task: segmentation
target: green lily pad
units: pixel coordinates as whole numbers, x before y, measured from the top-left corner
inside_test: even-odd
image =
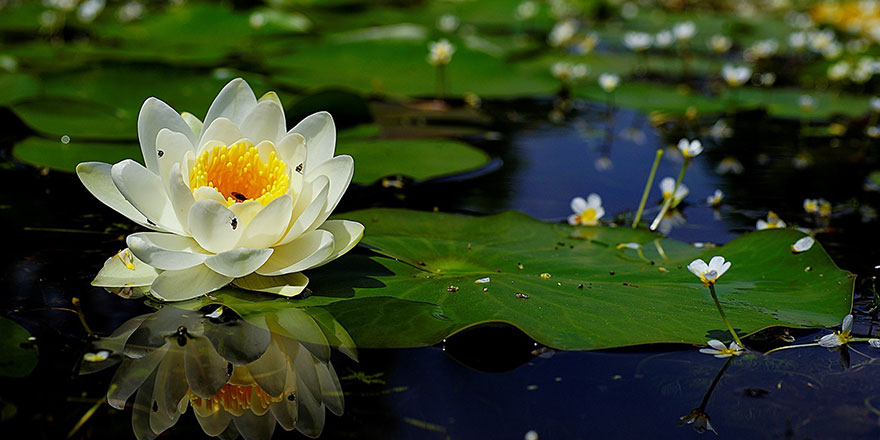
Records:
[[[115,163],[125,159],[134,159],[142,162],[140,147],[136,141],[125,143],[73,142],[65,144],[57,139],[48,139],[37,137],[30,137],[15,145],[13,149],[13,156],[20,161],[38,167],[45,167],[57,171],[74,172],[77,164],[81,162],[92,161],[98,161],[108,163]]]
[[[37,93],[38,87],[36,80],[29,75],[17,73],[0,73],[0,105],[7,105],[17,100],[31,96]]]
[[[0,344],[0,349],[4,353],[2,358],[0,358],[0,376],[15,377],[24,377],[29,375],[36,365],[38,356],[36,347],[27,339],[31,336],[25,329],[13,321],[0,317],[0,334],[4,335]]]
[[[340,139],[337,149],[337,154],[350,154],[355,160],[355,174],[352,181],[361,184],[370,184],[385,176],[403,175],[420,180],[465,172],[485,166],[490,160],[489,156],[481,150],[458,141],[430,139]]]
[[[851,307],[854,276],[838,268],[818,243],[804,253],[793,254],[789,246],[805,234],[792,229],[758,231],[744,235],[719,248],[703,250],[641,230],[605,227],[576,227],[541,222],[515,211],[482,218],[386,209],[346,213],[345,218],[360,221],[368,227],[362,243],[391,258],[373,257],[374,273],[358,283],[346,274],[346,264],[363,267],[352,255],[309,274],[314,295],[299,304],[321,304],[337,298],[355,302],[362,298],[387,297],[436,304],[453,324],[451,333],[485,322],[504,322],[518,327],[542,344],[563,349],[595,349],[654,343],[702,343],[711,338],[730,339],[707,290],[685,267],[694,259],[721,255],[733,263],[715,287],[728,316],[738,331],[746,335],[770,326],[816,327],[837,325]],[[361,309],[361,316],[341,321],[356,340],[360,325],[369,320],[370,310]],[[424,336],[418,330],[410,331],[413,346],[425,343]],[[640,243],[642,255],[630,248],[618,249],[620,243]],[[491,278],[488,284],[475,284],[476,279]]]

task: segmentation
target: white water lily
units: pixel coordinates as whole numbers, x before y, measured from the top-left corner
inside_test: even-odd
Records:
[[[725,346],[721,341],[715,339],[707,341],[707,343],[711,348],[704,348],[699,350],[700,353],[711,354],[718,358],[726,358],[734,356],[740,356],[743,352],[743,348],[736,343],[735,341],[731,342],[729,346]]]
[[[619,76],[614,74],[604,73],[599,76],[598,82],[601,88],[606,92],[611,93],[616,89],[619,84]]]
[[[427,59],[429,64],[433,66],[445,66],[450,62],[455,50],[455,46],[451,44],[448,40],[444,39],[429,43],[429,54]]]
[[[704,150],[700,140],[696,139],[691,141],[683,137],[678,144],[678,148],[681,153],[687,158],[693,158],[700,154]]]
[[[237,78],[226,85],[212,103],[203,122],[187,112],[182,115],[157,98],[146,99],[138,118],[138,135],[146,167],[130,159],[112,165],[96,162],[78,164],[77,175],[88,190],[103,203],[140,225],[154,231],[131,234],[125,242],[138,261],[130,267],[133,278],[144,274],[136,269],[141,261],[152,279],[148,284],[153,295],[164,300],[186,300],[214,291],[232,282],[241,287],[292,296],[303,291],[309,279],[299,272],[325,264],[350,250],[362,238],[364,227],[355,221],[327,220],[348,187],[353,175],[353,159],[346,155],[334,156],[336,132],[332,117],[326,112],[313,113],[288,131],[281,100],[271,91],[258,100],[246,82]],[[115,273],[120,288],[129,285]]]
[[[739,87],[746,83],[751,77],[752,71],[750,67],[746,66],[735,66],[727,64],[722,67],[722,75],[726,83],[731,87]]]
[[[853,323],[853,314],[849,314],[844,317],[841,326],[841,330],[835,332],[824,336],[818,340],[818,345],[829,348],[839,347],[848,343],[852,339],[851,334]]]
[[[810,236],[805,236],[795,242],[791,247],[792,252],[797,253],[805,252],[811,248],[815,242],[814,238]]]
[[[605,212],[602,206],[602,201],[599,195],[593,193],[588,196],[586,200],[581,197],[575,197],[571,202],[571,209],[575,212],[568,217],[568,223],[574,225],[597,225]]]
[[[705,284],[713,284],[731,267],[731,262],[727,261],[721,256],[713,256],[708,264],[703,259],[697,259],[693,261],[687,266],[688,270],[700,279]]]
[[[786,223],[775,213],[772,211],[768,212],[767,220],[759,219],[756,224],[756,229],[759,230],[778,228],[783,228],[787,227]]]
[[[724,196],[722,190],[716,189],[713,194],[707,197],[706,202],[709,206],[715,207],[720,206],[723,200]]]
[[[671,177],[666,177],[659,183],[663,198],[666,199],[673,197],[670,207],[676,207],[689,193],[689,188],[683,183],[680,184],[676,190],[675,185],[675,179]]]

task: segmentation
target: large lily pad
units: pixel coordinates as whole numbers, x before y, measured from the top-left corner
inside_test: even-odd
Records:
[[[328,273],[311,275],[315,294],[358,298],[382,296],[437,304],[458,330],[484,322],[500,321],[515,325],[543,344],[564,349],[593,349],[662,342],[704,343],[707,338],[725,338],[725,327],[716,311],[708,291],[685,267],[692,259],[723,255],[734,264],[716,285],[719,297],[734,326],[745,335],[769,326],[812,327],[837,325],[851,307],[854,276],[838,268],[818,243],[805,253],[793,254],[789,246],[805,234],[792,229],[760,231],[744,235],[720,248],[703,250],[638,229],[601,227],[581,227],[544,223],[514,211],[480,218],[446,214],[381,209],[349,213],[344,216],[368,226],[363,243],[390,257],[373,259],[395,275],[378,275],[373,278],[385,285],[381,288],[344,286],[347,280],[332,277],[344,269],[344,260],[329,267]],[[642,255],[630,248],[618,249],[618,243],[640,243]],[[358,332],[356,323],[341,322],[354,336]],[[476,279],[490,277],[489,284],[474,284]]]
[[[3,336],[0,348],[3,352],[3,356],[0,360],[0,376],[23,377],[27,376],[35,367],[37,363],[37,351],[32,342],[28,341],[30,335],[23,327],[12,321],[0,316],[0,332]]]
[[[354,182],[364,184],[372,183],[382,177],[392,175],[404,175],[417,180],[421,180],[473,170],[486,165],[489,161],[489,156],[481,150],[460,142],[449,140],[415,139],[406,140],[396,139],[361,139],[359,140],[340,140],[337,150],[337,154],[348,154],[355,158],[355,169]]]
[[[65,144],[58,139],[48,139],[37,137],[30,137],[14,146],[13,154],[16,159],[33,166],[49,168],[58,171],[73,172],[78,163],[86,161],[99,161],[107,163],[115,163],[125,159],[133,159],[141,161],[141,152],[138,143],[134,141],[127,143],[73,142]]]

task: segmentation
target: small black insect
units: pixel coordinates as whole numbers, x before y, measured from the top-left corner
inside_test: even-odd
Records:
[[[184,326],[180,326],[175,334],[177,341],[178,345],[182,347],[186,345],[188,336],[188,332],[186,327]]]
[[[247,200],[248,198],[244,195],[240,193],[236,192],[231,192],[232,196],[239,201],[241,201],[242,202]]]
[[[158,412],[159,409],[157,401],[154,400],[152,406],[152,411],[154,412]]]
[[[302,173],[303,167],[303,163],[299,163],[295,169],[296,172]]]
[[[163,157],[164,155],[164,151],[162,150],[157,150],[157,154],[159,158]]]
[[[295,393],[290,393],[287,397],[288,401],[290,401],[292,402],[296,400],[296,396]]]
[[[233,217],[230,223],[233,230],[234,230],[237,228],[238,224],[238,219],[235,217]]]

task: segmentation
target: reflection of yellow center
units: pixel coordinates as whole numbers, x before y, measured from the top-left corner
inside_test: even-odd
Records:
[[[255,414],[260,415],[265,414],[271,404],[282,400],[282,396],[274,397],[270,396],[257,385],[235,385],[227,383],[218,393],[209,399],[200,398],[191,391],[189,393],[190,402],[196,412],[204,416],[215,413],[222,409],[235,416],[239,416],[249,409]]]
[[[275,152],[270,153],[268,160],[264,163],[260,157],[258,149],[247,140],[234,144],[230,147],[218,145],[204,150],[198,157],[190,173],[190,188],[194,191],[200,187],[207,186],[215,189],[223,195],[228,206],[249,200],[258,200],[263,206],[287,192],[289,187],[289,176],[286,164],[276,157]]]

